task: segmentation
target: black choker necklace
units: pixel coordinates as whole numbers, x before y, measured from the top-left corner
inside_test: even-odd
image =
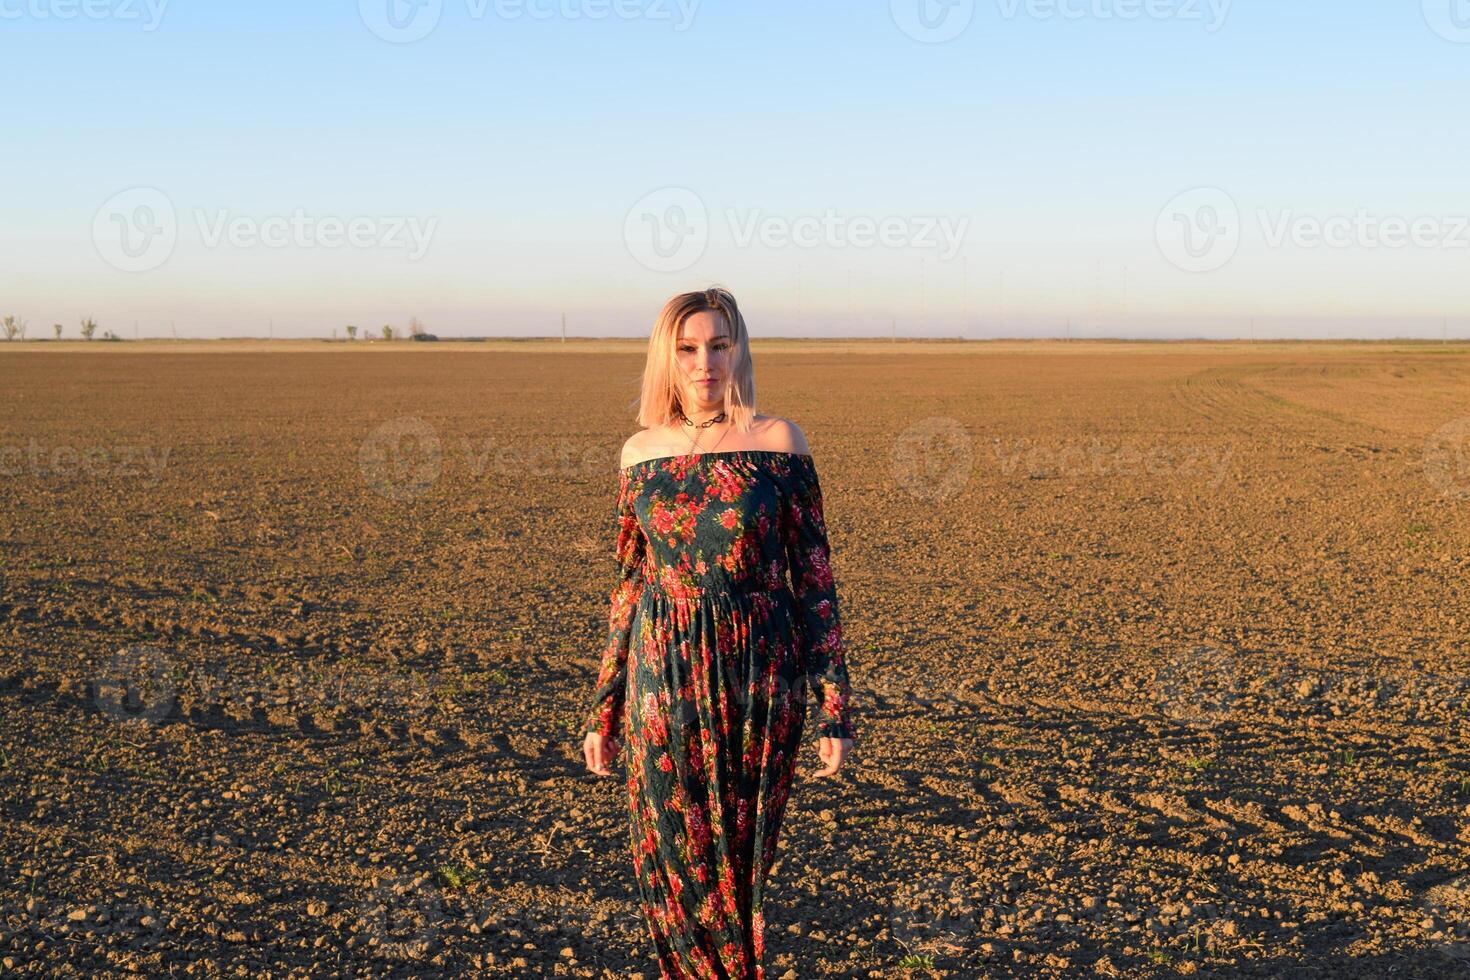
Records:
[[[698,423],[696,427],[705,428],[717,422],[722,421],[726,416],[722,409],[717,415],[702,423]],[[693,422],[679,409],[679,414],[684,424],[694,426],[697,424]]]

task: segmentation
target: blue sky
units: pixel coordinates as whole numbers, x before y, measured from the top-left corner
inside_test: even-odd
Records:
[[[127,0],[0,0],[0,59],[7,77],[0,302],[38,334],[88,315],[122,335],[251,336],[328,336],[334,327],[422,321],[441,336],[557,333],[564,312],[570,335],[643,335],[669,294],[719,281],[737,292],[755,335],[1058,335],[1245,335],[1345,336],[1470,334],[1470,130],[1470,1],[1062,0],[700,3],[688,0],[334,0],[318,3]]]

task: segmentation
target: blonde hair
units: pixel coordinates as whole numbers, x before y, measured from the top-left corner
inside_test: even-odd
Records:
[[[734,349],[724,388],[725,413],[733,426],[741,432],[749,432],[756,410],[753,374],[746,324],[733,295],[723,287],[713,286],[703,290],[678,294],[667,301],[658,317],[650,334],[641,392],[638,402],[638,423],[645,428],[669,424],[677,420],[682,398],[680,385],[676,383],[679,331],[688,317],[701,312],[716,312],[722,316]]]

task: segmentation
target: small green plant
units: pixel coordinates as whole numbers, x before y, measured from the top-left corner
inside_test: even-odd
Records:
[[[1172,958],[1166,950],[1160,949],[1151,949],[1146,954],[1146,958],[1155,964],[1164,965],[1171,962]]]
[[[936,968],[932,955],[911,953],[904,956],[898,963],[899,969],[924,969],[932,971]]]
[[[452,864],[443,864],[436,871],[443,888],[450,890],[461,889],[480,878],[480,873],[471,868]]]

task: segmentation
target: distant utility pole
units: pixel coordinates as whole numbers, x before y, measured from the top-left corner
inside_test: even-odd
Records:
[[[1251,342],[1253,345],[1256,341],[1256,318],[1252,317],[1250,321],[1250,330]]]
[[[1448,318],[1446,316],[1442,318],[1442,344],[1447,344],[1448,340]]]
[[[273,318],[269,320],[268,334],[269,339],[273,339]]]
[[[177,340],[176,324],[172,320],[170,324],[171,329],[171,333],[174,340]]]
[[[561,315],[561,341],[564,345],[566,341],[566,316],[564,312]]]
[[[896,317],[891,322],[891,342],[896,342]]]
[[[1069,342],[1072,337],[1072,316],[1067,316],[1066,334],[1066,338]]]

